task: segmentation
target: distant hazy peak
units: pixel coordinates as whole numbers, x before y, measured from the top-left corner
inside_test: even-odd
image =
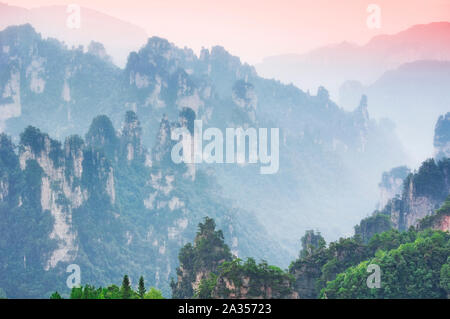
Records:
[[[435,149],[435,156],[438,160],[445,157],[450,158],[450,111],[444,115],[441,115],[438,120],[435,127],[434,145]]]

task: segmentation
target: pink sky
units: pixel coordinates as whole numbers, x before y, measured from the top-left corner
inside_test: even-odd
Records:
[[[398,32],[412,25],[440,21],[450,21],[450,0],[274,0],[208,0],[130,0],[124,1],[106,0],[0,0],[9,4],[27,8],[75,3],[83,7],[91,8],[132,23],[145,29],[149,36],[157,35],[166,38],[179,46],[187,46],[198,52],[202,46],[222,45],[232,53],[239,56],[246,62],[256,63],[266,56],[289,53],[301,53],[319,46],[344,41],[364,43],[377,34]],[[369,14],[365,11],[371,2],[381,7],[381,28],[375,30],[367,28],[366,21]]]

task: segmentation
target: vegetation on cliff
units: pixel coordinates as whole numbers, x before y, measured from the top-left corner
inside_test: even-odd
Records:
[[[447,298],[449,276],[447,260],[450,250],[450,235],[444,232],[428,230],[417,234],[417,238],[412,242],[402,244],[397,248],[388,251],[381,249],[377,250],[375,256],[349,268],[336,276],[336,279],[327,283],[320,293],[320,298],[440,298]],[[367,269],[370,264],[378,265],[381,270],[381,288],[368,288],[366,282],[368,275]]]
[[[215,221],[207,216],[200,225],[193,246],[190,242],[182,248],[179,255],[180,266],[177,270],[178,277],[176,284],[173,280],[171,284],[173,298],[255,298],[259,297],[266,298],[287,298],[293,294],[292,283],[293,277],[278,267],[269,265],[264,261],[258,263],[252,258],[248,258],[245,262],[231,254],[229,248],[224,242],[222,230],[215,230]]]

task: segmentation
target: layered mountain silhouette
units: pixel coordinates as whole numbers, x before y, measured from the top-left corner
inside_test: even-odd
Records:
[[[425,158],[433,156],[433,130],[436,119],[440,114],[447,112],[450,108],[450,61],[442,61],[423,60],[404,64],[395,69],[385,72],[380,78],[370,85],[366,86],[357,81],[348,81],[343,84],[340,91],[340,100],[343,105],[352,105],[362,93],[370,97],[372,114],[377,118],[386,117],[395,122],[397,134],[409,152],[412,156],[413,165]]]
[[[339,100],[339,104],[346,109],[352,109],[363,93],[367,95],[371,106],[371,115],[375,118],[389,118],[396,126],[396,131],[411,157],[408,164],[417,166],[423,158],[432,156],[432,135],[434,122],[438,115],[447,111],[450,105],[447,92],[450,87],[449,77],[450,45],[446,39],[450,39],[450,22],[437,22],[424,25],[417,25],[396,34],[376,36],[366,44],[361,46],[345,43],[324,47],[302,55],[277,56],[268,58],[255,67],[262,76],[279,79],[287,83],[291,82],[303,88],[308,88],[313,91],[322,84],[329,89],[331,96]]]
[[[443,61],[450,60],[450,44],[444,40],[450,38],[450,22],[436,22],[423,25],[417,25],[396,34],[375,36],[366,44],[361,46],[346,42],[317,49],[307,53],[276,56],[266,58],[262,63],[255,66],[257,70],[263,77],[275,78],[287,83],[291,82],[302,88],[313,90],[322,85],[328,88],[333,97],[337,97],[339,89],[343,82],[349,80],[358,80],[365,85],[369,85],[387,71],[398,67],[402,64],[422,60],[432,60]]]

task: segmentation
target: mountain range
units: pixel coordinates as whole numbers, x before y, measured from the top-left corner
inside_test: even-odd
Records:
[[[321,88],[317,95],[311,95],[295,87],[259,77],[252,66],[243,63],[220,47],[204,50],[197,57],[191,50],[178,48],[166,40],[153,37],[139,51],[130,53],[126,67],[122,70],[98,55],[69,48],[52,39],[44,39],[28,25],[8,28],[0,34],[2,74],[0,80],[4,131],[12,135],[14,141],[19,142],[18,136],[29,124],[37,127],[59,141],[73,134],[85,134],[93,118],[100,114],[108,115],[115,127],[121,127],[124,112],[130,110],[136,113],[142,123],[142,141],[148,149],[152,148],[159,133],[161,118],[176,121],[183,107],[193,110],[197,119],[202,119],[205,126],[221,128],[224,132],[226,127],[280,127],[280,169],[277,175],[260,176],[255,165],[244,166],[212,165],[225,194],[246,210],[256,211],[263,224],[270,227],[273,234],[294,254],[298,232],[311,227],[324,227],[323,232],[327,238],[334,238],[351,230],[352,225],[373,208],[376,202],[377,184],[382,172],[406,162],[403,150],[388,122],[377,122],[369,118],[367,99],[363,97],[353,112],[344,111],[330,99],[327,89]]]
[[[100,44],[85,52],[82,48],[70,48],[53,38],[45,38],[28,24],[9,27],[0,32],[0,107],[2,135],[0,141],[0,205],[1,221],[0,264],[3,274],[0,285],[11,297],[46,297],[56,289],[65,289],[67,265],[75,263],[81,266],[84,281],[99,285],[116,282],[127,272],[134,278],[142,275],[168,295],[170,277],[176,277],[178,251],[195,236],[197,224],[207,216],[212,217],[223,231],[232,254],[239,257],[253,257],[285,267],[297,255],[300,237],[309,229],[320,229],[326,239],[330,241],[351,233],[354,226],[374,208],[378,200],[378,183],[383,172],[405,163],[406,157],[390,121],[370,118],[370,100],[363,94],[351,112],[333,102],[327,89],[321,86],[315,96],[296,87],[260,77],[252,66],[243,63],[218,45],[197,55],[187,48],[179,48],[163,38],[151,37],[139,50],[130,52],[125,68],[116,67],[102,52]],[[182,127],[191,128],[195,119],[202,119],[204,127],[213,127],[223,131],[227,128],[280,128],[280,168],[276,175],[260,175],[258,165],[200,164],[191,165],[175,164],[170,156],[174,141],[170,138],[174,129]],[[446,120],[442,117],[436,129],[436,146],[446,150]],[[438,169],[440,174],[447,172],[446,167]]]

